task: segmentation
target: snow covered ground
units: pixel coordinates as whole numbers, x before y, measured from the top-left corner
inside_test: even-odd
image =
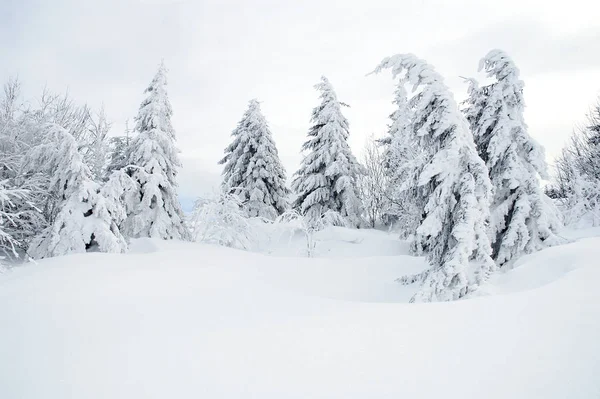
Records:
[[[396,277],[421,270],[425,265],[423,259],[406,256],[406,244],[383,232],[336,228],[321,234],[316,258],[302,257],[302,237],[281,238],[276,250],[267,255],[193,243],[137,240],[128,255],[86,254],[49,259],[0,274],[0,399],[186,398],[412,398],[600,398],[600,230],[572,233],[578,241],[522,258],[513,270],[495,276],[481,291],[482,296],[452,303],[407,304],[416,287],[403,287],[393,282]]]

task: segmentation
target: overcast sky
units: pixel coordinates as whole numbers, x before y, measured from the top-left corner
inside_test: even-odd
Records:
[[[459,76],[482,77],[477,72],[478,60],[493,48],[503,49],[513,57],[525,82],[526,118],[531,134],[545,146],[549,163],[558,152],[575,124],[583,120],[584,114],[600,93],[600,3],[594,0],[546,1],[518,0],[491,1],[471,0],[355,0],[245,1],[110,0],[100,1],[74,0],[0,0],[1,78],[19,75],[26,97],[36,97],[44,86],[56,91],[68,91],[79,102],[98,107],[103,103],[114,126],[113,134],[121,134],[126,119],[135,117],[145,89],[163,57],[169,70],[169,96],[174,109],[173,124],[177,132],[184,167],[180,174],[180,196],[184,204],[218,184],[221,167],[217,163],[251,97],[260,99],[289,176],[295,171],[301,159],[299,150],[308,128],[311,110],[319,101],[313,86],[325,74],[336,88],[339,99],[352,107],[344,111],[351,124],[351,146],[358,156],[369,134],[381,135],[386,131],[387,117],[392,110],[393,82],[388,74],[365,77],[385,56],[408,51],[436,66],[460,102],[465,96],[466,86]]]

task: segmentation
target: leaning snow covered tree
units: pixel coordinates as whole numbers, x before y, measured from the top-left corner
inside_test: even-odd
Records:
[[[308,133],[309,139],[303,145],[302,150],[307,152],[299,169],[296,174],[291,186],[297,195],[294,208],[311,220],[318,220],[329,211],[337,212],[351,225],[357,227],[361,225],[361,203],[358,193],[358,178],[362,171],[362,167],[352,153],[347,141],[349,136],[349,125],[347,120],[341,112],[342,103],[338,100],[336,93],[327,78],[323,77],[315,87],[320,93],[321,104],[313,109],[311,121],[313,124]]]
[[[92,180],[92,174],[78,150],[78,146],[74,137],[62,127],[55,124],[47,124],[42,142],[31,150],[27,157],[30,163],[26,167],[28,171],[42,171],[50,176],[48,196],[57,199],[56,214],[52,215],[52,224],[34,238],[29,247],[28,254],[34,258],[42,258],[89,251],[112,252],[122,252],[128,247],[118,228],[118,224],[124,216],[121,203],[108,200],[102,195],[100,185]]]
[[[287,198],[289,191],[286,186],[286,174],[279,157],[277,149],[267,122],[261,111],[259,102],[254,99],[249,102],[249,107],[232,133],[233,141],[225,150],[225,155],[219,163],[224,164],[222,188],[225,194],[235,194],[239,196],[248,216],[253,217],[262,217],[267,219],[274,220],[288,209],[288,202]]]
[[[413,241],[413,247],[418,252],[425,252],[431,268],[419,276],[405,280],[422,281],[422,287],[411,301],[445,301],[459,299],[476,289],[479,284],[486,280],[495,267],[491,254],[491,248],[486,232],[486,221],[489,215],[489,203],[491,196],[491,186],[485,165],[478,155],[466,121],[460,112],[452,94],[444,83],[443,78],[427,63],[411,54],[399,54],[384,59],[374,72],[378,73],[384,69],[391,69],[394,78],[399,77],[399,85],[412,84],[414,94],[410,99],[411,118],[407,130],[408,138],[423,150],[418,162],[413,162],[416,194],[423,205],[422,216]]]
[[[480,157],[485,161],[494,190],[494,195],[491,207],[491,219],[489,232],[493,250],[493,257],[499,267],[515,260],[523,254],[533,252],[559,241],[555,234],[560,224],[556,212],[540,186],[540,177],[547,177],[543,148],[529,135],[524,119],[523,81],[519,79],[519,70],[508,56],[500,50],[492,50],[480,63],[480,70],[484,68],[488,76],[494,78],[495,82],[479,88],[474,80],[470,80],[469,96],[465,113],[469,122]]]
[[[188,233],[184,226],[183,215],[176,191],[177,185],[176,179],[177,171],[181,166],[175,144],[176,138],[171,122],[172,109],[166,92],[167,78],[167,70],[162,62],[159,69],[146,91],[147,97],[141,104],[136,120],[135,130],[137,134],[128,148],[127,163],[138,167],[129,169],[130,176],[138,183],[139,193],[132,204],[127,204],[128,216],[125,225],[125,234],[130,238],[146,237],[166,239],[188,239]]]

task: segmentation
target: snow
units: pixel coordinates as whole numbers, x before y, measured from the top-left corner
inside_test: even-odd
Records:
[[[302,249],[302,237],[282,238],[272,256],[197,243],[144,239],[134,240],[128,254],[87,253],[50,258],[0,274],[0,397],[8,399],[123,398],[485,398],[600,398],[600,261],[600,230],[589,229],[589,237],[522,257],[510,271],[499,272],[480,288],[478,297],[453,302],[418,304],[406,303],[418,287],[395,284],[394,279],[406,273],[416,273],[426,267],[425,259],[406,255],[408,245],[381,231],[329,228],[319,233],[316,258],[296,256]]]

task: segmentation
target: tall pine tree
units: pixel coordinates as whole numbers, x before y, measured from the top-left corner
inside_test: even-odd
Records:
[[[183,215],[176,191],[177,185],[176,179],[177,171],[181,166],[175,142],[175,132],[171,124],[172,109],[166,92],[167,78],[167,70],[162,62],[159,69],[146,91],[147,97],[141,104],[136,121],[135,130],[137,134],[128,148],[126,165],[138,166],[129,169],[129,174],[138,183],[139,191],[132,203],[127,204],[128,216],[125,225],[125,232],[131,238],[145,237],[168,239],[188,239],[188,233],[183,224]]]
[[[491,186],[485,165],[478,155],[466,121],[461,114],[451,93],[445,85],[442,77],[426,62],[410,54],[400,54],[384,59],[374,72],[378,73],[384,69],[391,69],[394,78],[400,77],[398,86],[412,85],[414,95],[409,99],[411,112],[406,132],[406,138],[420,148],[422,154],[414,160],[410,174],[415,176],[414,187],[420,206],[421,219],[414,238],[413,247],[418,252],[425,252],[431,268],[420,276],[406,279],[411,281],[422,280],[422,287],[411,301],[443,301],[459,299],[476,289],[478,285],[488,278],[495,266],[491,258],[491,248],[486,232],[486,222],[489,212],[489,202],[491,195]]]
[[[286,185],[286,172],[280,161],[277,149],[267,122],[261,111],[260,103],[254,99],[249,102],[249,107],[232,133],[233,141],[225,150],[225,155],[219,163],[224,165],[222,186],[224,193],[238,195],[248,216],[253,217],[262,217],[267,219],[274,220],[288,209],[288,202],[287,198],[289,191]]]
[[[558,241],[555,232],[559,226],[559,222],[540,185],[539,177],[547,177],[543,148],[529,135],[524,119],[523,81],[519,79],[519,71],[508,55],[499,50],[493,50],[480,61],[480,70],[484,68],[488,76],[496,79],[493,83],[479,88],[472,79],[465,113],[470,124],[480,157],[485,161],[495,192],[491,208],[490,238],[493,250],[493,257],[499,266],[515,260],[522,254],[533,252]]]
[[[327,78],[322,77],[321,82],[314,86],[320,93],[321,104],[313,109],[311,121],[313,124],[308,133],[309,139],[303,144],[302,151],[309,151],[305,156],[292,184],[292,188],[298,196],[293,206],[310,220],[318,220],[328,211],[338,212],[350,225],[357,227],[361,225],[361,206],[358,194],[357,178],[362,172],[362,168],[352,153],[347,141],[349,136],[349,125],[347,120],[341,112],[342,103],[338,101],[336,93]]]

